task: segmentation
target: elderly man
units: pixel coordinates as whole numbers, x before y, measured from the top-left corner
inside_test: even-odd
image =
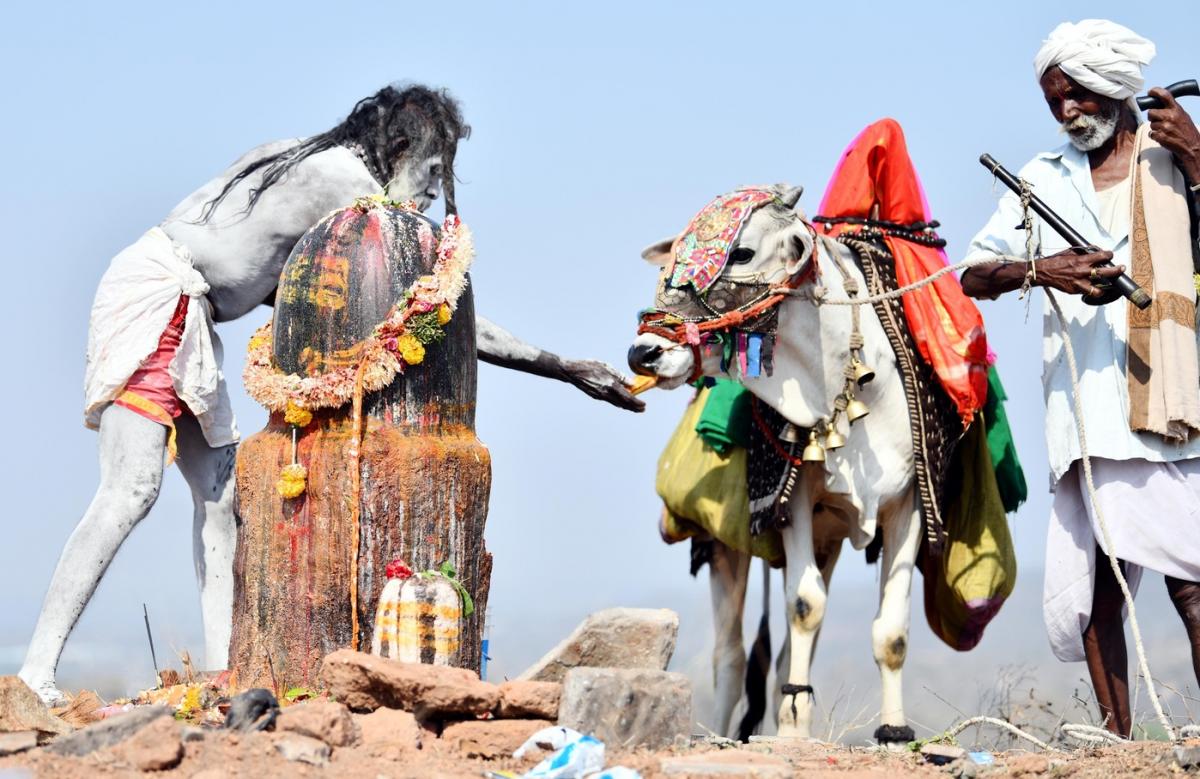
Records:
[[[237,433],[221,367],[221,348],[212,324],[242,317],[262,303],[273,304],[281,270],[296,241],[319,219],[361,196],[382,192],[397,200],[413,200],[422,211],[444,193],[447,212],[455,213],[453,164],[458,142],[470,133],[456,101],[445,92],[416,85],[405,88],[386,87],[357,103],[345,120],[322,134],[258,146],[176,206],[161,223],[116,256],[101,281],[92,310],[85,389],[85,421],[99,432],[100,482],[93,501],[68,540],[52,578],[20,675],[47,703],[63,699],[53,680],[63,646],[120,546],[157,500],[164,465],[175,457],[195,500],[194,557],[200,588],[208,668],[224,668],[229,645],[233,596],[232,562],[236,539],[231,475]],[[644,404],[629,393],[620,374],[600,362],[567,360],[524,343],[480,317],[476,333],[479,357],[484,361],[571,383],[591,396],[637,412]]]
[[[1055,28],[1035,58],[1035,71],[1048,108],[1070,143],[1035,157],[1019,174],[1039,196],[1094,245],[1092,251],[1078,253],[1034,216],[1030,233],[1033,260],[980,265],[963,274],[963,288],[974,297],[990,297],[1039,285],[1056,290],[1079,365],[1080,408],[1072,408],[1070,374],[1058,325],[1047,302],[1044,324],[1044,383],[1047,409],[1046,432],[1055,495],[1048,536],[1043,613],[1054,653],[1064,661],[1086,660],[1100,708],[1110,730],[1128,737],[1131,728],[1121,591],[1102,548],[1103,536],[1083,480],[1075,414],[1084,422],[1100,508],[1130,586],[1136,588],[1142,567],[1161,572],[1190,639],[1194,667],[1200,680],[1200,414],[1193,275],[1195,194],[1200,187],[1200,133],[1189,116],[1164,89],[1150,90],[1166,107],[1150,111],[1145,125],[1130,98],[1143,87],[1142,69],[1156,54],[1153,43],[1108,20],[1088,20]],[[974,238],[969,258],[1028,256],[1020,198],[1008,193],[985,228]],[[1152,307],[1141,312],[1122,298],[1106,305],[1094,305],[1113,276],[1126,271],[1155,298]]]

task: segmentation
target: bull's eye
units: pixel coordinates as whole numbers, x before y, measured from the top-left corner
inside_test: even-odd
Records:
[[[731,251],[729,261],[733,264],[744,264],[750,262],[753,258],[755,254],[755,250],[744,247],[739,247]]]

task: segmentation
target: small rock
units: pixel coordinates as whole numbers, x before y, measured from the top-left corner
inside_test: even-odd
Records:
[[[980,767],[974,761],[969,758],[961,758],[951,762],[945,766],[944,770],[956,779],[974,779],[977,775]]]
[[[169,708],[161,706],[136,707],[128,712],[114,715],[69,735],[57,739],[47,748],[50,752],[63,756],[83,756],[104,748],[113,746],[129,738],[160,718],[169,718],[171,713]]]
[[[675,648],[679,622],[677,613],[666,609],[611,608],[591,614],[562,642],[517,678],[521,680],[562,682],[567,672],[577,667],[632,668],[662,671],[666,669]]]
[[[396,709],[380,708],[368,714],[354,714],[353,718],[361,734],[361,742],[365,745],[398,745],[407,749],[421,748],[423,730],[412,713]]]
[[[29,731],[0,733],[0,756],[15,754],[36,747],[38,740],[38,731]]]
[[[935,743],[928,743],[921,746],[920,751],[926,761],[935,765],[945,765],[957,760],[967,758],[966,750],[955,745]]]
[[[261,688],[252,688],[234,697],[230,703],[226,716],[225,727],[230,729],[244,732],[253,731],[269,730],[273,728],[280,709],[276,697],[268,690]]]
[[[557,720],[562,690],[562,684],[551,682],[521,681],[509,681],[499,685],[500,703],[496,713],[498,717],[508,719],[531,718]]]
[[[1195,746],[1189,747],[1180,746],[1175,748],[1173,753],[1175,762],[1182,768],[1188,768],[1200,766],[1200,747]]]
[[[69,704],[61,709],[52,710],[53,714],[70,725],[77,728],[85,727],[103,718],[99,711],[104,707],[104,703],[93,691],[84,690],[71,699]]]
[[[37,731],[39,740],[43,742],[54,736],[71,732],[71,726],[51,714],[49,710],[29,687],[18,676],[0,676],[0,732],[10,732]]]
[[[499,687],[481,681],[476,673],[466,669],[395,661],[349,650],[339,650],[326,657],[322,665],[321,677],[332,694],[355,710],[373,710],[382,707],[401,709],[412,712],[420,719],[438,719],[447,716],[481,716],[492,712],[500,701]]]
[[[559,724],[593,736],[614,748],[631,749],[638,747],[665,748],[672,746],[680,736],[686,742],[690,731],[692,690],[688,680],[683,674],[660,671],[602,668],[575,668],[566,674],[559,712]]]
[[[331,752],[330,747],[323,741],[306,736],[294,734],[288,734],[275,743],[275,750],[287,760],[314,765],[323,765],[328,763]]]
[[[152,771],[167,770],[179,764],[184,755],[184,749],[180,734],[180,730],[172,718],[159,718],[113,748],[114,756],[142,771]]]
[[[753,777],[757,779],[790,779],[796,773],[787,761],[777,757],[738,750],[723,750],[719,752],[709,752],[665,759],[660,763],[660,770],[665,774],[671,776],[700,777],[713,776],[742,777]]]
[[[193,726],[184,726],[181,732],[181,738],[184,743],[200,742],[204,741],[206,737],[206,733],[204,728]]]
[[[348,709],[344,704],[326,700],[313,700],[287,707],[281,712],[276,721],[276,729],[280,731],[289,731],[316,738],[333,747],[351,746],[359,741],[360,735]]]
[[[477,720],[446,723],[440,739],[440,746],[446,746],[467,758],[496,759],[510,758],[513,752],[535,733],[543,728],[550,727],[555,723],[547,720],[521,719],[504,720]]]

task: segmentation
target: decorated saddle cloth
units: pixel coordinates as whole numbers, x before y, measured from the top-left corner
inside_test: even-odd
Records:
[[[99,284],[90,317],[85,384],[85,425],[97,430],[104,407],[120,398],[129,382],[160,348],[160,343],[180,305],[182,296],[189,298],[176,347],[166,369],[177,396],[196,417],[210,447],[234,444],[239,438],[221,366],[221,344],[212,326],[211,305],[205,296],[210,288],[194,266],[188,249],[172,241],[162,229],[155,226],[114,258]]]

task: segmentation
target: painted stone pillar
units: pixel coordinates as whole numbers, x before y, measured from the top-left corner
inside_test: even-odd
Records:
[[[408,366],[386,388],[363,396],[356,496],[353,405],[315,411],[312,422],[295,436],[296,459],[309,470],[304,494],[284,499],[275,488],[282,467],[293,461],[293,430],[280,411],[272,414],[266,428],[243,442],[237,458],[239,536],[235,565],[235,604],[230,660],[240,686],[315,687],[322,657],[345,646],[369,652],[377,598],[386,581],[385,566],[400,557],[415,571],[434,569],[449,560],[477,607],[464,621],[455,664],[477,670],[491,568],[483,537],[491,479],[490,454],[474,432],[477,373],[473,300],[469,284],[439,342],[427,345],[423,362]],[[273,363],[283,372],[314,377],[359,360],[359,345],[417,278],[434,269],[439,229],[419,213],[374,207],[365,213],[349,208],[325,218],[298,243],[282,273],[273,322]],[[356,589],[357,629],[351,600]]]

